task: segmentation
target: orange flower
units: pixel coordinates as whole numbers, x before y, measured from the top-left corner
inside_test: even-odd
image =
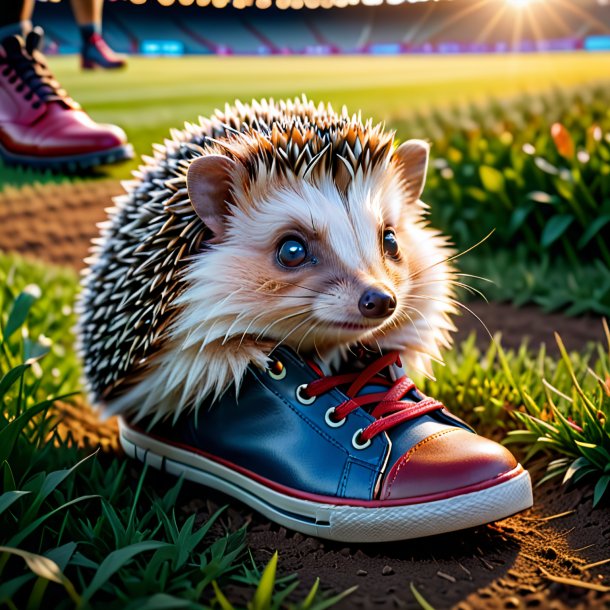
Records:
[[[561,123],[554,123],[551,128],[551,135],[558,151],[561,156],[567,159],[574,159],[575,149],[573,140],[567,129]]]

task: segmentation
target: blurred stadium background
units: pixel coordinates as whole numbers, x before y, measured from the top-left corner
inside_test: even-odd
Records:
[[[126,130],[138,154],[150,154],[153,142],[162,142],[170,130],[237,99],[307,95],[313,99],[357,111],[398,128],[400,137],[410,136],[399,128],[416,111],[432,111],[456,104],[511,98],[521,93],[541,91],[552,87],[569,88],[610,75],[610,0],[440,0],[436,1],[364,0],[105,0],[104,35],[114,49],[132,54],[127,71],[82,73],[72,55],[78,51],[80,38],[67,0],[36,2],[35,22],[44,26],[52,68],[65,88],[99,121],[119,124]],[[0,166],[0,179],[12,185],[56,178]],[[123,178],[137,165],[137,161],[107,170],[112,176]]]
[[[130,53],[127,70],[82,72],[76,55],[79,37],[68,0],[37,2],[34,20],[45,28],[50,66],[64,87],[96,120],[123,126],[138,155],[133,161],[84,175],[63,175],[0,165],[0,246],[71,266],[80,266],[97,221],[101,220],[112,196],[122,191],[118,179],[127,179],[140,163],[140,155],[152,155],[153,143],[163,143],[171,131],[238,99],[295,97],[302,95],[382,121],[402,139],[419,136],[432,142],[432,158],[425,198],[431,205],[432,222],[453,237],[458,248],[464,251],[496,228],[492,238],[462,260],[463,271],[493,279],[496,285],[473,283],[494,300],[537,304],[549,310],[610,315],[610,0],[196,0],[105,0],[104,34],[113,49]],[[66,183],[53,186],[31,186],[47,182]]]
[[[467,0],[423,1],[391,0],[384,5],[381,0],[275,0],[210,0],[117,0],[107,3],[104,33],[111,46],[119,51],[149,55],[185,55],[356,54],[391,55],[405,53],[487,53],[610,49],[610,12],[607,0]],[[37,18],[47,31],[51,52],[72,53],[78,51],[78,32],[70,25],[70,11],[66,2],[47,2],[38,7]]]
[[[83,72],[78,65],[79,34],[67,0],[37,2],[33,20],[45,28],[50,67],[64,88],[98,121],[123,126],[138,155],[132,161],[86,173],[54,173],[0,164],[0,351],[0,439],[5,488],[35,490],[3,513],[0,544],[13,545],[60,560],[76,589],[96,594],[95,608],[165,608],[193,607],[194,592],[210,607],[227,606],[202,588],[225,569],[258,580],[251,563],[234,566],[232,544],[219,539],[174,573],[154,555],[121,564],[109,580],[106,559],[169,536],[169,492],[161,503],[144,491],[137,509],[136,472],[113,458],[64,471],[82,458],[70,446],[116,448],[115,423],[101,424],[79,395],[75,404],[60,401],[49,408],[49,397],[81,390],[81,374],[72,333],[79,270],[115,196],[145,156],[177,129],[237,99],[306,96],[383,122],[402,140],[416,136],[432,143],[424,200],[430,204],[431,222],[454,240],[466,288],[459,295],[474,312],[457,320],[461,338],[473,329],[479,334],[451,352],[422,391],[444,401],[479,429],[499,439],[514,426],[527,426],[526,447],[546,446],[555,476],[571,465],[574,482],[589,471],[599,482],[564,498],[555,487],[537,488],[537,512],[515,528],[480,530],[476,535],[423,543],[419,550],[373,552],[367,581],[355,567],[365,556],[328,550],[301,538],[254,527],[251,539],[257,563],[279,542],[283,571],[320,569],[323,583],[332,572],[338,591],[359,583],[363,608],[416,607],[414,582],[433,607],[483,608],[601,608],[610,591],[601,581],[610,546],[607,511],[592,512],[591,501],[609,488],[610,377],[600,315],[610,319],[610,0],[105,0],[104,35],[115,50],[130,53],[126,70]],[[27,590],[28,608],[67,607],[71,600],[57,597],[61,585],[49,583],[26,573],[2,584],[7,608],[27,607],[10,599],[11,591]],[[213,535],[251,520],[234,507],[214,525]],[[556,363],[551,332],[559,330],[568,348],[582,351]],[[482,331],[481,319],[513,352],[496,359],[497,348]],[[18,328],[39,289],[43,297],[33,305],[26,328]],[[178,522],[202,504],[179,505]],[[42,424],[33,427],[29,418],[44,407]],[[64,487],[41,496],[51,483],[65,480]],[[586,394],[571,382],[582,378]],[[42,440],[52,435],[59,450]]]

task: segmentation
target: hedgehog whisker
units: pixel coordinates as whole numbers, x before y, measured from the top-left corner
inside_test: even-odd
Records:
[[[492,341],[494,341],[493,336],[487,326],[478,315],[467,306],[452,298],[442,299],[437,298],[428,296],[411,295],[411,298],[418,298],[421,300],[426,300],[435,301],[456,306],[466,311],[476,318],[483,327]]]
[[[477,294],[487,302],[489,301],[483,292],[477,289],[462,282],[456,280],[450,279],[444,279],[442,280],[434,280],[427,282],[417,282],[412,284],[412,287],[422,287],[440,283],[445,285],[445,283],[461,287],[473,295]]]
[[[485,294],[481,291],[475,288],[464,283],[453,280],[449,282],[452,283],[451,284],[462,288],[468,292],[473,295],[479,295],[487,304],[488,300]]]
[[[472,246],[462,252],[445,258],[425,268],[420,270],[408,279],[415,279],[425,272],[430,270],[437,266],[447,262],[450,262],[455,260],[470,252],[482,244],[494,233],[495,229],[486,236],[481,240]]]
[[[260,314],[254,317],[250,322],[242,334],[238,345],[238,349],[240,348],[247,334],[253,324],[259,319],[264,316],[269,312],[265,311]]]
[[[423,339],[419,330],[413,318],[404,310],[404,314],[414,329],[420,341],[423,342]],[[430,326],[426,318],[422,315],[420,311],[413,307],[408,305],[403,306],[413,311],[414,311]]]
[[[323,321],[319,320],[316,322],[306,331],[301,339],[298,344],[296,349],[297,353],[298,353],[300,349],[303,342],[308,335],[309,334],[316,329],[321,325]]]
[[[307,309],[303,309],[292,313],[275,320],[263,328],[257,336],[255,341],[257,341],[274,326],[279,323],[283,321],[304,315],[311,311]]]
[[[272,351],[278,348],[281,344],[285,342],[288,337],[304,324],[308,322],[313,317],[313,313],[309,313],[305,318],[305,319],[300,322],[295,326],[274,346]]]
[[[225,345],[229,339],[229,336],[233,330],[235,326],[245,318],[247,317],[247,313],[242,313],[238,315],[237,315],[234,320],[229,327],[226,332],[222,342],[221,345]]]
[[[200,323],[193,329],[189,331],[184,340],[182,345],[182,349],[184,349],[190,344],[190,340],[192,336],[204,327],[209,321],[217,312],[221,308],[233,297],[242,291],[242,288],[238,288],[238,289],[229,294],[216,305],[212,309],[208,314],[204,320]]]
[[[373,338],[377,346],[378,351],[381,355],[382,351],[381,347],[376,337],[373,336]]]
[[[464,273],[459,272],[461,273],[454,273],[454,275],[463,277],[467,277],[484,281],[492,284],[496,284],[495,283],[494,281],[490,279],[485,277],[472,274]]]
[[[295,326],[273,347],[274,351],[280,345],[293,333],[304,324],[313,319],[315,313],[324,309],[327,309],[331,307],[330,305],[325,305],[327,306],[318,307],[315,311],[311,311],[306,317],[305,319],[300,322]]]
[[[321,360],[323,359],[317,346],[315,336],[313,342],[314,346],[314,350],[319,359]]]
[[[269,294],[265,296],[271,298],[283,298],[304,299],[308,299],[312,300],[316,298],[315,295],[269,295]]]
[[[308,290],[317,294],[333,297],[334,295],[330,293],[316,290],[312,288],[289,282],[282,282],[285,284],[289,286],[297,287],[306,290]]]

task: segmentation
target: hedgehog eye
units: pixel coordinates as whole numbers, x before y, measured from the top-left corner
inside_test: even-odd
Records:
[[[307,258],[307,250],[305,244],[301,241],[293,237],[291,237],[280,243],[277,252],[277,260],[282,266],[292,268],[296,267],[304,263]]]
[[[398,259],[399,257],[399,248],[396,236],[393,230],[389,229],[384,231],[383,236],[383,247],[385,255],[391,257],[389,258]]]

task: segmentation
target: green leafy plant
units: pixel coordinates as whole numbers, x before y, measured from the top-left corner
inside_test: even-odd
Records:
[[[516,412],[515,416],[526,429],[509,432],[508,442],[524,443],[529,447],[528,458],[541,451],[553,457],[558,454],[563,457],[554,459],[548,464],[547,473],[541,482],[563,475],[563,483],[576,483],[587,477],[595,481],[593,504],[597,505],[610,489],[610,332],[604,320],[604,327],[608,344],[608,352],[601,375],[590,369],[589,376],[594,380],[596,387],[586,387],[579,378],[571,358],[558,334],[556,338],[561,354],[561,359],[569,375],[570,387],[559,389],[551,381],[543,380],[546,398],[544,403],[534,400],[526,387],[520,388],[526,412]]]
[[[73,323],[71,308],[75,284],[71,274],[50,270],[46,279],[39,276],[42,268],[13,258],[9,264],[0,257],[0,277],[3,281],[0,318],[0,460],[0,607],[38,609],[51,603],[60,610],[98,608],[158,609],[224,607],[223,588],[234,579],[250,576],[249,586],[256,590],[250,607],[263,610],[294,606],[323,610],[339,599],[320,594],[317,583],[302,602],[294,602],[296,578],[275,578],[277,560],[261,574],[246,567],[246,530],[229,531],[222,524],[222,507],[197,527],[195,514],[185,515],[180,509],[182,481],[168,482],[156,477],[152,486],[146,467],[135,477],[124,458],[98,452],[88,455],[72,443],[65,443],[57,434],[58,420],[51,412],[56,399],[68,400],[77,386],[78,366],[66,334]],[[43,335],[47,308],[56,307],[64,314],[50,313],[48,317],[53,324],[53,334]],[[63,351],[57,352],[53,338],[56,332]],[[47,361],[58,368],[57,374],[48,373]],[[30,282],[35,278],[41,279],[42,289]],[[47,297],[49,286],[57,290]]]
[[[605,237],[610,226],[610,116],[607,111],[610,100],[610,84],[605,83],[508,100],[433,111],[395,122],[399,133],[431,140],[433,155],[424,198],[430,205],[431,223],[451,236],[460,252],[466,250],[495,228],[494,234],[461,263],[471,273],[487,277],[490,257],[498,262],[494,277],[502,280],[503,295],[521,302],[535,302],[549,309],[563,309],[573,316],[588,311],[607,315],[610,308],[610,248]],[[576,280],[565,290],[559,282],[547,282],[542,271],[548,267],[561,269],[578,280],[583,270],[588,277],[603,278],[601,285],[587,283],[580,289]],[[514,270],[511,259],[518,244],[518,270]],[[594,289],[587,296],[585,289]]]
[[[610,84],[596,84],[571,91],[559,90],[535,96],[529,95],[510,101],[433,111],[398,124],[400,132],[433,140],[433,158],[426,190],[426,200],[431,204],[432,222],[453,236],[460,250],[467,248],[494,228],[498,229],[486,245],[489,249],[510,247],[519,242],[525,243],[532,258],[545,253],[560,255],[570,262],[580,264],[601,258],[610,265],[610,253],[600,233],[610,221],[610,118],[607,112]]]
[[[530,260],[525,244],[520,244],[512,250],[499,250],[480,255],[476,250],[459,259],[460,270],[464,273],[485,278],[485,282],[469,276],[468,284],[483,293],[489,301],[510,302],[517,306],[532,304],[538,305],[545,312],[562,311],[567,315],[576,316],[588,313],[606,316],[610,316],[610,268],[601,261],[595,261],[588,265],[576,268],[563,260],[544,254],[537,260]],[[473,300],[479,296],[473,295],[464,290],[459,297],[463,300]]]
[[[275,552],[261,574],[254,568],[255,578],[254,582],[259,582],[251,599],[247,604],[248,610],[278,610],[284,606],[286,598],[295,590],[299,583],[295,581],[281,591],[276,591],[276,585],[279,581],[275,578],[279,553]],[[316,579],[306,596],[300,603],[289,604],[289,608],[296,610],[324,610],[331,607],[356,590],[358,587],[353,587],[340,594],[321,600],[317,600],[320,579]],[[223,610],[237,610],[235,606],[229,602],[220,589],[215,581],[212,582],[219,607]],[[251,572],[247,578],[242,579],[242,582],[249,582],[252,578]]]
[[[444,355],[444,364],[434,363],[433,368],[433,378],[417,378],[418,384],[426,394],[436,397],[457,415],[464,418],[482,433],[495,438],[503,438],[507,431],[517,426],[513,414],[523,408],[525,391],[533,402],[545,408],[547,397],[546,383],[550,383],[561,392],[568,393],[572,386],[572,372],[586,392],[594,392],[598,383],[590,371],[601,378],[608,365],[608,360],[600,345],[591,345],[581,352],[569,353],[571,369],[564,360],[551,357],[543,344],[534,352],[525,341],[517,350],[505,350],[501,344],[501,335],[497,334],[484,353],[477,347],[474,334]]]

